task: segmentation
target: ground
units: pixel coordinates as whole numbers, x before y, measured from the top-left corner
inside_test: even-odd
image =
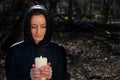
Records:
[[[103,35],[89,33],[74,33],[76,32],[70,33],[66,32],[62,32],[60,33],[53,33],[53,36],[52,41],[54,41],[60,44],[66,49],[67,53],[67,62],[68,72],[70,76],[70,80],[120,80],[120,60],[120,46],[119,41],[112,39],[107,37],[103,37]],[[5,58],[1,57],[0,66],[0,80],[5,80],[4,60],[4,59]],[[105,33],[104,35],[105,36]]]

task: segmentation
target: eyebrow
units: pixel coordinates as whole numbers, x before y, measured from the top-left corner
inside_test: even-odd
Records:
[[[42,24],[42,26],[46,26],[46,24]],[[35,24],[30,24],[36,26],[38,25]]]
[[[33,25],[37,25],[35,24],[30,24]]]
[[[29,26],[38,26],[36,24],[32,24]]]

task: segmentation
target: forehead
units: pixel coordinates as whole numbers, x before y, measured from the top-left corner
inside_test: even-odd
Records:
[[[42,22],[46,23],[46,19],[44,15],[42,14],[38,15],[33,15],[31,18],[31,23],[35,23],[36,22],[41,23]]]

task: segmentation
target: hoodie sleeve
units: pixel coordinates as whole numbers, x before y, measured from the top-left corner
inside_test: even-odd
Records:
[[[6,76],[7,80],[14,80],[13,77],[14,79],[12,72],[13,74],[12,68],[13,64],[12,63],[12,57],[10,49],[9,49],[6,54],[5,63]]]
[[[15,57],[14,51],[10,49],[9,49],[6,54],[5,63],[6,76],[7,80],[31,80],[26,77],[23,77],[21,74],[20,69],[17,65],[17,61]]]
[[[67,77],[67,63],[66,56],[66,52],[64,48],[60,46],[58,51],[56,53],[58,57],[56,61],[56,66],[54,70],[54,74],[53,72],[54,75],[52,80],[68,80]]]

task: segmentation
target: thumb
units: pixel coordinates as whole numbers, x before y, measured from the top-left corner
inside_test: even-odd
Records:
[[[50,61],[47,65],[51,66],[51,65]]]
[[[32,67],[35,68],[35,64],[32,64]]]

